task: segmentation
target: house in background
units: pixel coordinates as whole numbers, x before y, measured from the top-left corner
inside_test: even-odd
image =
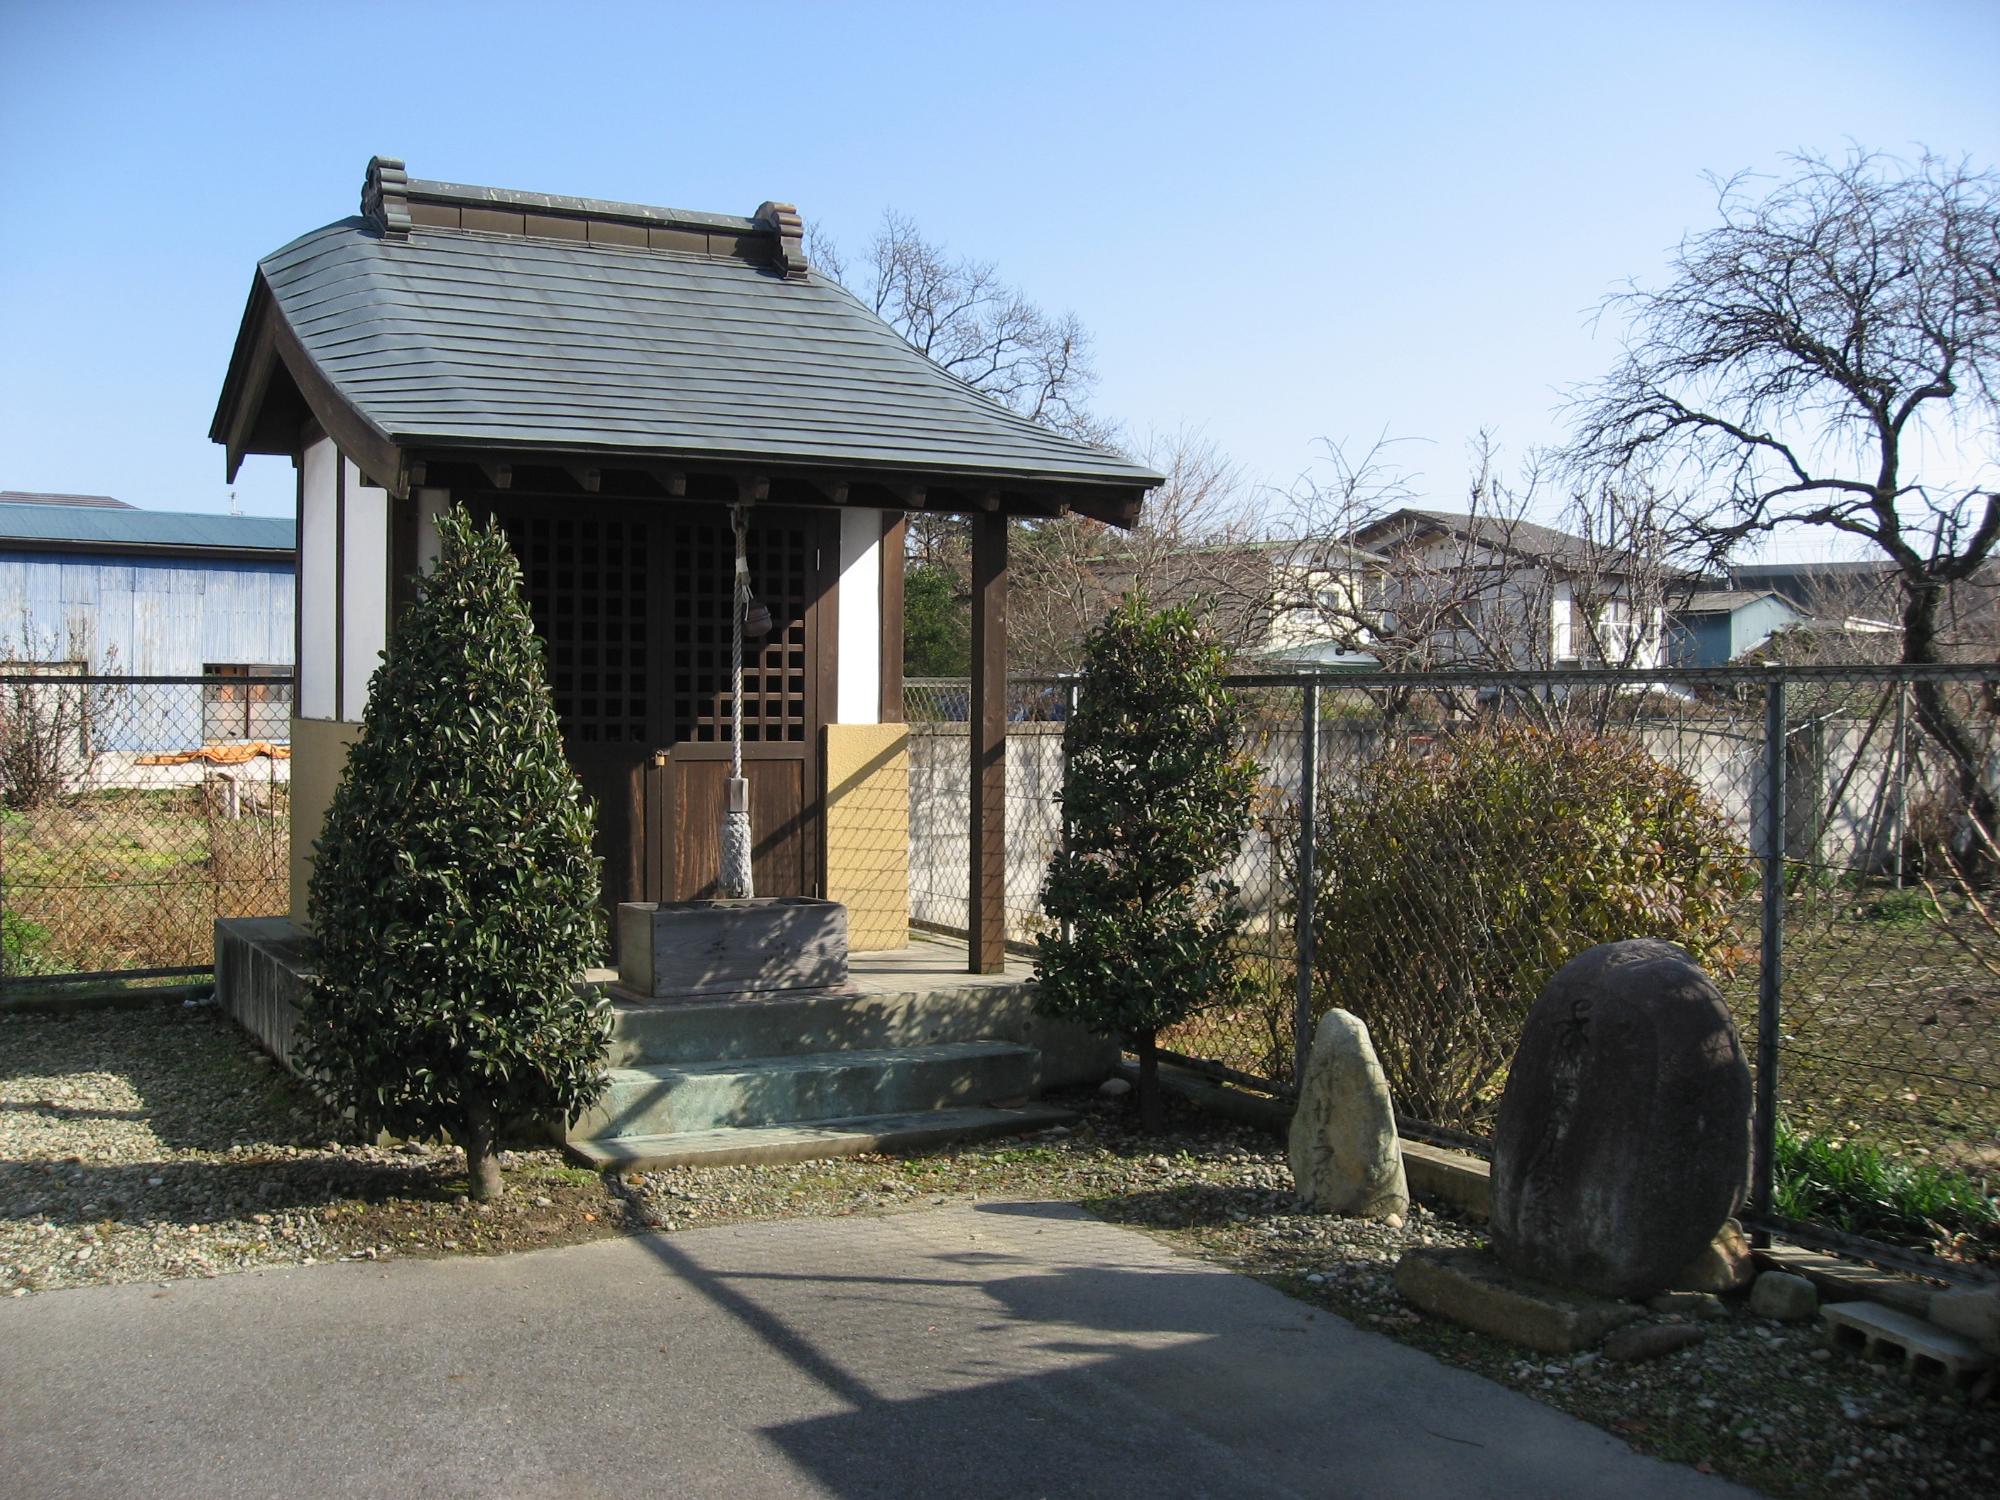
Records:
[[[1895,566],[1887,561],[1861,560],[1855,561],[1783,562],[1730,565],[1727,571],[1729,589],[1770,590],[1797,606],[1802,616],[1811,616],[1822,620],[1854,618],[1892,622],[1899,613],[1899,574]]]
[[[1753,589],[1708,589],[1699,591],[1669,611],[1668,648],[1670,664],[1681,667],[1714,667],[1735,661],[1765,645],[1775,633],[1796,627],[1809,618],[1803,609],[1774,591]]]
[[[258,686],[257,678],[289,678],[295,653],[294,616],[295,526],[291,519],[140,510],[108,497],[0,491],[0,674],[68,675],[219,676],[242,682],[155,686],[144,709],[116,715],[99,739],[102,748],[160,748],[227,740],[286,739],[290,709],[288,688]]]
[[[1349,543],[1382,559],[1375,630],[1400,664],[1413,667],[1526,669],[1569,666],[1657,667],[1664,662],[1668,592],[1686,585],[1677,572],[1626,551],[1546,526],[1506,516],[1402,508],[1354,531]]]
[[[1157,606],[1186,605],[1209,626],[1217,640],[1245,667],[1367,670],[1379,663],[1359,648],[1366,635],[1366,600],[1379,590],[1385,559],[1360,549],[1321,540],[1276,538],[1169,547],[1154,554],[1111,553],[1092,561],[1089,570],[1098,588],[1077,623],[1079,639],[1123,593],[1138,587]]]

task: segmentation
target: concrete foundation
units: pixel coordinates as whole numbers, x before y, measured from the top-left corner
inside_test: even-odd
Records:
[[[287,917],[219,919],[215,924],[215,991],[217,1003],[287,1068],[297,1072],[291,1060],[297,1021],[313,977],[307,951],[310,937]]]
[[[1116,1043],[1037,1014],[1029,965],[1012,959],[1003,975],[969,975],[964,944],[922,938],[901,949],[852,955],[845,984],[773,993],[646,1002],[621,997],[614,1005],[609,1058],[614,1085],[601,1106],[569,1130],[551,1129],[581,1158],[592,1161],[591,1139],[602,1141],[604,1160],[782,1160],[813,1154],[931,1145],[954,1136],[1038,1128],[1061,1117],[1032,1109],[992,1109],[1059,1086],[1097,1082],[1118,1065]],[[217,1002],[287,1067],[312,977],[307,935],[287,918],[244,918],[216,923]],[[611,986],[610,971],[595,971],[584,982]]]
[[[1550,1354],[1566,1355],[1593,1348],[1612,1331],[1643,1316],[1638,1306],[1534,1282],[1507,1271],[1489,1251],[1474,1249],[1424,1247],[1405,1252],[1394,1271],[1397,1289],[1402,1298],[1424,1311],[1470,1329]]]

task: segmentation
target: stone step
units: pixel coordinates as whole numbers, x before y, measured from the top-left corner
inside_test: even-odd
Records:
[[[567,1132],[570,1140],[598,1140],[910,1113],[1022,1097],[1034,1093],[1039,1061],[1035,1049],[1009,1042],[984,1040],[885,1050],[865,1049],[812,1054],[613,1068],[605,1097]]]
[[[587,1166],[636,1170],[686,1165],[717,1166],[805,1161],[868,1153],[914,1152],[961,1141],[1037,1131],[1074,1121],[1073,1112],[1046,1105],[1029,1104],[1013,1107],[968,1107],[823,1121],[813,1124],[785,1124],[566,1142],[566,1151],[573,1159]]]
[[[746,995],[651,1004],[615,990],[609,1060],[613,1067],[755,1059],[835,1051],[892,1049],[995,1038],[1067,1054],[1084,1051],[1099,1078],[1116,1062],[1115,1048],[1093,1042],[1079,1029],[1036,1016],[1032,986],[987,984],[928,988],[920,992],[863,993],[849,986],[769,996]]]

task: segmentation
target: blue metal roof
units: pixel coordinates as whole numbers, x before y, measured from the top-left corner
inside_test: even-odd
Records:
[[[47,545],[73,542],[83,546],[174,549],[181,548],[259,550],[282,554],[296,549],[294,519],[39,504],[0,504],[0,551],[10,539]]]

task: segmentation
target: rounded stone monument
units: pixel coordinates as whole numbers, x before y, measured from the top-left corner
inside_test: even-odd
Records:
[[[1750,1073],[1734,1023],[1715,984],[1683,949],[1650,938],[1596,946],[1568,963],[1550,981],[1531,1012],[1503,1094],[1494,1139],[1491,1187],[1491,1241],[1502,1264],[1519,1275],[1618,1297],[1644,1297],[1667,1288],[1740,1206],[1749,1180],[1752,1096]]]

